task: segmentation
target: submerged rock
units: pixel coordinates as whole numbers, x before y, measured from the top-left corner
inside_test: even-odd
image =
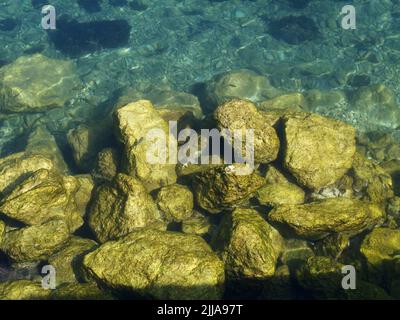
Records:
[[[98,152],[96,165],[92,173],[94,177],[110,181],[117,175],[119,167],[120,161],[120,156],[117,150],[112,148],[106,148]]]
[[[220,299],[223,292],[224,274],[224,267],[222,263],[203,239],[197,236],[165,231],[160,231],[149,229],[141,229],[134,231],[128,235],[116,241],[107,242],[94,251],[85,256],[84,264],[89,276],[102,283],[113,290],[129,292],[142,296],[158,299]]]
[[[277,158],[280,143],[275,129],[267,124],[263,116],[258,111],[255,105],[249,101],[239,100],[233,100],[220,105],[215,111],[214,116],[221,131],[223,134],[223,129],[229,129],[231,135],[233,135],[235,130],[241,131],[242,139],[242,143],[241,150],[234,150],[240,153],[242,157],[246,157],[246,149],[249,147],[245,146],[250,143],[246,139],[246,130],[253,130],[254,139],[253,140],[254,154],[254,161],[258,163],[269,163]],[[225,134],[224,137],[231,142],[231,138]]]
[[[284,165],[296,178],[300,184],[312,189],[318,189],[332,184],[346,173],[351,168],[355,151],[355,130],[350,126],[342,122],[336,120],[330,119],[314,114],[298,113],[299,114],[284,117],[284,138],[285,142],[284,159]]]
[[[11,259],[18,262],[23,261],[32,261],[45,260],[51,256],[55,252],[64,246],[70,238],[70,231],[66,223],[62,220],[51,220],[40,225],[29,226],[20,229],[16,229],[6,232],[2,243],[1,248]]]
[[[88,239],[81,238],[73,236],[68,242],[62,249],[51,256],[48,260],[49,264],[55,268],[56,272],[56,284],[57,286],[64,283],[74,283],[80,281],[80,269],[81,261],[86,253],[94,249],[97,244],[95,241]]]
[[[192,215],[182,221],[182,232],[188,234],[200,235],[202,236],[210,233],[212,228],[212,226],[208,218],[200,213],[196,211],[193,211]]]
[[[62,285],[51,292],[51,299],[54,300],[111,300],[115,299],[109,294],[99,289],[95,282],[89,283],[71,283]]]
[[[280,258],[281,262],[285,265],[292,269],[298,266],[309,258],[315,255],[313,251],[307,242],[303,240],[297,239],[285,239],[284,248]]]
[[[287,94],[281,95],[271,99],[266,100],[262,102],[257,106],[259,110],[268,112],[275,111],[295,111],[299,112],[308,110],[307,101],[302,93],[291,93]]]
[[[371,228],[377,224],[383,222],[384,213],[377,205],[364,202],[355,199],[341,198],[332,198],[302,205],[283,205],[276,208],[269,213],[269,219],[274,222],[282,224],[290,229],[297,236],[310,240],[317,240],[334,233],[344,233],[350,235],[355,235],[368,228]]]
[[[196,201],[199,206],[211,213],[218,213],[225,209],[227,209],[238,205],[246,200],[255,193],[258,189],[262,187],[265,181],[262,177],[255,173],[244,175],[236,174],[234,169],[242,167],[239,165],[233,165],[229,166],[221,166],[199,174],[195,177],[193,187]]]
[[[50,59],[40,54],[29,56],[22,56],[12,63],[1,68],[0,73],[0,112],[40,112],[52,108],[63,107],[67,101],[73,97],[74,89],[79,89],[80,81],[76,73],[74,65],[72,61]]]
[[[44,289],[41,284],[41,283],[28,280],[17,280],[15,281],[11,281],[0,283],[0,300],[39,300],[48,299],[51,293],[51,290]]]
[[[160,117],[150,101],[141,100],[130,104],[118,109],[115,113],[116,124],[119,134],[119,136],[124,146],[126,161],[124,168],[129,175],[135,176],[142,181],[148,190],[150,191],[163,186],[175,183],[177,178],[175,170],[175,164],[169,164],[167,160],[171,160],[171,154],[177,151],[177,140],[170,134],[167,122]],[[148,155],[151,155],[154,161],[149,162]],[[169,142],[174,146],[171,151]],[[157,130],[158,134],[154,134],[153,130]],[[164,137],[160,137],[161,132]]]
[[[252,209],[236,209],[230,214],[226,214],[221,222],[217,236],[213,240],[213,246],[220,255],[225,264],[226,271],[229,278],[240,278],[263,279],[274,275],[277,261],[283,247],[283,240],[280,234],[262,218],[258,212]]]
[[[81,188],[80,180],[72,176],[63,176],[56,172],[42,169],[37,171],[25,180],[21,181],[19,185],[4,197],[0,203],[0,211],[11,218],[22,222],[28,225],[39,225],[51,219],[61,219],[66,222],[71,232],[79,228],[83,223],[84,208],[81,207],[76,198]]]
[[[180,222],[185,219],[191,216],[194,204],[193,195],[189,188],[183,185],[173,184],[160,189],[157,195],[156,202],[159,208],[166,216],[167,220],[172,221]]]
[[[100,242],[105,242],[125,235],[137,228],[152,226],[163,229],[167,228],[158,209],[156,204],[146,190],[142,183],[135,178],[122,174],[118,174],[112,182],[100,185],[96,191],[90,211],[88,221],[90,227]]]

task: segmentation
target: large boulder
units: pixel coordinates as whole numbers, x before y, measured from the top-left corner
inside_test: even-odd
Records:
[[[317,240],[325,237],[333,233],[345,233],[351,235],[355,235],[368,228],[372,228],[376,224],[383,222],[384,213],[377,205],[360,201],[355,199],[343,198],[330,198],[324,200],[302,205],[284,205],[277,207],[270,212],[269,216],[269,220],[287,227],[298,236],[310,240]]]
[[[228,277],[232,279],[264,279],[274,275],[277,262],[283,247],[283,240],[279,232],[267,223],[258,212],[252,209],[236,209],[230,214],[226,214],[221,222],[218,233],[213,240],[213,246],[220,255],[225,264]]]
[[[166,231],[159,231],[151,229],[142,229],[134,231],[128,235],[116,241],[107,242],[94,251],[86,255],[83,262],[88,275],[113,290],[129,292],[142,296],[158,299],[220,299],[223,292],[224,274],[224,267],[222,263],[207,244],[201,237]]]
[[[0,112],[10,113],[11,112],[40,112],[52,108],[63,107],[67,101],[71,99],[74,95],[74,90],[77,92],[81,83],[76,73],[74,65],[72,61],[50,59],[40,54],[29,56],[22,56],[12,63],[1,68],[0,71]]]
[[[196,175],[193,185],[194,193],[197,204],[204,209],[211,213],[218,213],[225,209],[228,209],[245,201],[255,193],[258,189],[262,187],[265,182],[265,180],[255,172],[245,175],[235,173],[235,168],[242,168],[238,165],[232,165],[230,166],[221,166]]]
[[[157,206],[140,181],[135,178],[122,174],[118,174],[112,182],[100,185],[96,191],[89,213],[88,221],[91,228],[99,242],[105,242],[125,235],[137,228],[151,226],[159,228],[165,228],[165,224]]]
[[[43,288],[40,282],[36,282],[28,280],[17,280],[15,281],[9,281],[0,283],[0,300],[39,300],[48,299],[52,291]]]
[[[39,225],[51,219],[64,219],[72,233],[83,224],[83,216],[85,212],[85,205],[89,200],[91,190],[87,190],[81,185],[81,181],[85,183],[85,179],[78,179],[72,176],[64,176],[54,171],[49,171],[45,169],[40,169],[24,180],[19,183],[18,186],[5,196],[0,203],[0,211],[9,217],[29,225]],[[81,197],[85,198],[86,195],[86,200],[81,201]],[[84,195],[78,194],[83,192]]]
[[[285,144],[284,153],[284,165],[296,178],[300,184],[311,189],[318,189],[332,184],[344,175],[351,168],[356,149],[355,144],[355,132],[354,128],[342,122],[324,117],[314,114],[298,113],[283,117],[284,135]]]
[[[156,189],[163,186],[175,183],[177,178],[175,170],[176,164],[169,164],[169,159],[173,163],[171,155],[177,152],[177,142],[175,137],[169,132],[169,128],[167,122],[161,118],[153,106],[150,101],[141,100],[129,104],[117,110],[114,114],[119,137],[124,146],[125,152],[125,164],[124,168],[125,172],[140,179],[149,191]],[[149,160],[149,155],[154,158]],[[172,150],[168,147],[173,145]],[[163,137],[159,137],[162,132]]]
[[[46,260],[54,253],[66,244],[70,237],[70,231],[66,223],[62,220],[51,220],[40,225],[29,226],[19,229],[15,229],[7,231],[1,244],[1,250],[5,252],[11,259],[18,262],[25,261],[31,261]]]
[[[235,134],[235,131],[240,132],[242,136],[242,145],[240,150],[234,150],[240,153],[242,157],[246,157],[246,150],[250,145],[253,153],[254,161],[258,163],[269,163],[277,158],[280,143],[276,131],[272,126],[268,125],[261,113],[259,113],[255,105],[248,101],[235,99],[221,105],[217,108],[214,114],[218,127],[222,133],[223,136],[232,144],[230,135]],[[251,142],[247,141],[246,130],[253,130],[253,138]],[[224,129],[229,129],[229,134],[224,134]]]

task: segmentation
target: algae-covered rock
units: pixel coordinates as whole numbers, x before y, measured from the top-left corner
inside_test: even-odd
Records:
[[[52,291],[43,288],[40,282],[36,282],[28,280],[17,280],[15,281],[9,281],[0,283],[0,300],[39,300],[48,299]]]
[[[350,235],[355,235],[368,228],[370,228],[383,221],[384,213],[377,205],[353,199],[343,198],[332,198],[302,205],[282,205],[272,210],[269,215],[269,219],[288,228],[298,236],[310,240],[318,240],[331,234],[341,232]]]
[[[84,223],[81,212],[82,208],[78,208],[77,202],[75,198],[81,185],[78,179],[72,176],[64,176],[54,171],[49,171],[45,169],[41,169],[32,174],[31,176],[24,180],[14,189],[4,197],[0,203],[0,211],[9,217],[17,220],[29,225],[36,225],[41,224],[51,219],[64,219],[72,233]]]
[[[9,257],[15,261],[30,261],[45,260],[66,244],[70,237],[69,229],[66,223],[62,220],[51,220],[43,224],[31,226],[13,230],[6,232],[2,243],[1,248]]]
[[[120,158],[119,154],[117,150],[112,148],[106,148],[98,152],[96,165],[92,173],[96,178],[104,179],[109,181],[113,179],[117,175],[120,162]]]
[[[92,250],[97,244],[95,241],[88,239],[81,238],[74,235],[63,248],[51,256],[48,260],[49,264],[55,268],[56,272],[56,282],[57,286],[64,283],[74,283],[80,280],[80,269],[79,269],[81,261],[83,258],[84,254]]]
[[[393,197],[393,185],[391,176],[382,169],[379,165],[357,153],[356,153],[353,164],[352,170],[353,180],[354,178],[353,188],[356,195],[362,199],[382,204],[386,199]]]
[[[150,229],[139,229],[116,241],[107,242],[94,251],[85,256],[84,265],[90,277],[115,290],[128,292],[157,299],[220,299],[223,292],[224,274],[224,267],[222,263],[203,239],[198,236],[190,235],[167,231],[161,231]]]
[[[182,185],[174,184],[168,186],[162,187],[159,191],[157,195],[156,202],[160,210],[165,213],[167,220],[179,222],[191,216],[194,204],[193,195],[189,188]]]
[[[51,300],[111,300],[115,299],[109,294],[99,289],[96,283],[92,282],[90,283],[74,283],[64,284],[52,291],[50,296]]]
[[[299,239],[285,239],[284,249],[283,250],[280,259],[283,264],[288,266],[289,268],[293,268],[299,266],[302,262],[306,261],[309,257],[314,256],[314,252],[306,241]]]
[[[301,188],[294,184],[287,182],[289,183],[271,184],[267,184],[257,191],[256,197],[260,204],[264,205],[273,206],[277,206],[287,204],[300,204],[304,203],[305,199],[305,192]]]
[[[307,102],[305,98],[302,93],[290,93],[288,94],[281,95],[271,99],[266,100],[262,102],[258,105],[258,109],[264,111],[307,111]]]
[[[250,145],[250,143],[253,144],[251,152],[254,152],[254,161],[258,163],[269,163],[277,158],[280,143],[276,132],[274,128],[266,123],[265,119],[258,111],[255,105],[248,101],[235,99],[220,105],[215,111],[214,116],[217,122],[218,126],[224,137],[230,141],[232,135],[234,135],[236,130],[242,134],[242,145],[240,150],[234,150],[240,153],[242,157],[246,157],[246,150]],[[253,139],[250,141],[247,140],[246,130],[253,130]],[[229,134],[224,134],[224,129],[229,129]]]
[[[318,189],[333,183],[344,175],[351,167],[355,151],[355,132],[354,128],[342,122],[313,114],[299,113],[296,115],[292,115],[284,117],[284,137],[285,141],[284,160],[284,164],[289,171],[294,175],[300,184],[312,189]]]
[[[328,256],[336,260],[340,257],[344,250],[349,246],[350,242],[348,236],[343,234],[332,234],[323,239],[319,241],[315,244],[315,248],[318,255]]]
[[[280,234],[262,218],[258,212],[252,209],[236,209],[230,214],[226,214],[221,222],[218,233],[213,241],[213,246],[219,253],[224,262],[228,277],[233,278],[246,278],[261,279],[269,277],[275,273],[275,269],[279,255],[283,247],[283,240]]]
[[[182,232],[188,234],[201,235],[209,234],[211,231],[212,226],[208,218],[200,213],[196,211],[193,211],[192,215],[182,221]]]
[[[0,159],[0,193],[3,193],[16,185],[18,180],[22,179],[36,171],[40,169],[45,169],[50,170],[55,169],[55,165],[51,160],[44,156],[35,154],[36,155],[27,155],[21,152],[22,153],[16,153]]]
[[[199,174],[195,177],[193,186],[195,198],[199,206],[211,213],[216,213],[220,212],[224,209],[232,207],[237,205],[248,199],[251,196],[266,182],[262,177],[255,173],[244,175],[235,173],[235,168],[239,168],[242,166],[236,165],[232,165],[230,166],[221,166]]]
[[[112,182],[100,185],[96,191],[89,214],[88,222],[97,239],[101,242],[103,242],[123,236],[127,234],[136,228],[144,227],[152,225],[162,228],[166,228],[157,206],[140,181],[135,178],[122,174],[118,174]]]
[[[167,122],[160,117],[150,101],[140,100],[129,104],[117,110],[114,115],[119,136],[124,146],[126,161],[124,168],[129,175],[135,176],[142,181],[148,190],[150,191],[163,186],[175,183],[176,179],[175,164],[168,164],[172,153],[176,152],[177,144],[176,138],[169,132],[169,128]],[[172,144],[175,147],[169,148]]]
[[[50,108],[63,107],[67,101],[73,97],[75,89],[79,89],[80,81],[75,71],[75,67],[72,61],[50,59],[40,54],[29,56],[22,56],[12,63],[1,68],[0,73],[0,112],[37,112],[44,111]]]
[[[256,103],[279,95],[280,91],[272,86],[268,78],[260,75],[253,71],[245,69],[241,69],[220,74],[216,76],[210,81],[207,83],[206,90],[206,94],[211,106],[217,106],[229,100],[237,98],[249,100]]]

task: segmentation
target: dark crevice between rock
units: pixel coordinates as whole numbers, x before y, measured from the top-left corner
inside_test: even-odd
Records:
[[[7,18],[5,19],[1,19],[0,22],[0,30],[3,31],[8,32],[13,30],[18,26],[19,22],[18,20],[11,18]]]
[[[101,10],[101,5],[99,0],[78,0],[78,2],[79,6],[87,12],[90,13],[100,12]]]

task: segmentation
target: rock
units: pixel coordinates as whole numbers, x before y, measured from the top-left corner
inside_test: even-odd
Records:
[[[54,163],[49,159],[41,155],[27,155],[21,152],[22,153],[16,153],[0,159],[0,193],[6,192],[15,187],[18,181],[28,176],[34,172],[40,169],[45,169],[50,170],[55,169]]]
[[[283,264],[288,266],[291,269],[295,268],[305,261],[310,257],[314,256],[314,252],[306,241],[298,239],[285,239],[284,247],[280,259]]]
[[[206,84],[206,93],[210,106],[208,111],[212,111],[212,107],[220,105],[231,99],[243,99],[252,101],[252,102],[257,103],[276,96],[279,95],[280,91],[272,86],[268,78],[258,74],[250,70],[243,69],[241,70],[230,71],[216,76]]]
[[[117,175],[119,169],[120,159],[119,153],[116,149],[110,148],[105,148],[98,153],[96,165],[92,173],[96,178],[98,178],[110,181]]]
[[[303,94],[299,93],[290,93],[288,94],[281,95],[272,99],[266,100],[262,102],[258,105],[258,109],[264,111],[270,112],[271,111],[287,111],[287,110],[300,112],[308,110],[307,102]]]
[[[265,182],[263,178],[254,172],[251,174],[246,175],[236,174],[235,169],[241,167],[238,165],[232,165],[230,166],[221,166],[199,174],[194,177],[193,188],[196,201],[199,206],[211,213],[218,213],[225,209],[227,209],[236,206],[245,201],[255,193],[258,189],[262,187]]]
[[[218,233],[212,242],[214,248],[220,255],[225,264],[228,278],[233,279],[263,279],[274,275],[277,261],[283,247],[283,240],[278,231],[272,227],[260,216],[258,212],[252,209],[236,209],[230,214],[226,214],[221,222]]]
[[[286,265],[282,265],[278,267],[277,266],[274,276],[266,280],[263,284],[263,288],[258,300],[294,300],[298,298],[295,286],[293,285],[289,267]]]
[[[315,249],[318,255],[331,257],[337,261],[345,249],[349,247],[350,243],[350,240],[348,236],[341,234],[333,234],[315,243]]]
[[[224,267],[222,263],[203,239],[197,236],[167,231],[160,231],[149,229],[139,229],[116,241],[107,242],[94,251],[85,256],[84,261],[85,268],[90,276],[110,288],[117,291],[124,290],[142,296],[158,299],[220,299],[223,292],[224,274]]]
[[[29,225],[39,225],[51,219],[61,219],[65,221],[71,233],[77,229],[83,224],[82,213],[82,208],[78,209],[78,205],[75,197],[78,191],[81,186],[79,180],[72,176],[64,176],[54,171],[49,171],[45,169],[40,169],[24,180],[20,182],[18,186],[5,196],[0,203],[0,211],[9,217]]]
[[[142,181],[148,190],[150,191],[163,186],[175,183],[176,179],[175,164],[168,164],[172,153],[177,151],[177,141],[169,131],[168,124],[162,119],[149,101],[142,100],[129,104],[115,111],[115,119],[120,138],[125,148],[126,163],[123,169],[130,175],[135,176]],[[168,148],[170,142],[175,146],[172,149]],[[157,135],[153,135],[153,129],[159,131]],[[149,161],[148,154],[155,158]],[[165,137],[165,144],[160,144]],[[160,133],[163,133],[164,137],[160,137]],[[165,152],[166,158],[162,159]]]
[[[39,300],[48,299],[51,293],[51,290],[43,289],[41,283],[35,282],[28,280],[18,280],[14,281],[11,281],[0,283],[0,300]]]
[[[254,157],[254,161],[258,163],[269,163],[277,158],[280,143],[276,132],[274,128],[266,123],[264,117],[257,110],[256,106],[252,102],[241,100],[233,100],[220,105],[215,111],[214,116],[217,122],[219,128],[223,136],[230,141],[229,136],[223,133],[223,129],[228,129],[231,135],[236,131],[241,132],[243,141],[241,150],[237,150],[244,158],[246,154],[246,144],[250,144],[246,139],[246,130],[253,130]]]
[[[284,138],[285,142],[284,159],[284,165],[296,178],[300,184],[312,189],[319,189],[334,183],[346,173],[351,168],[355,151],[355,130],[350,126],[339,121],[312,114],[300,113],[284,118]]]
[[[269,220],[287,227],[298,236],[310,240],[317,240],[334,233],[345,233],[352,236],[357,234],[366,229],[371,228],[382,221],[384,217],[384,212],[376,205],[360,201],[355,199],[341,198],[332,198],[302,205],[282,205],[272,210],[269,215]]]
[[[305,98],[307,106],[309,111],[323,115],[328,117],[339,118],[339,113],[347,109],[348,103],[347,97],[344,91],[338,90],[322,91],[313,89],[315,90],[310,90],[305,93]]]
[[[185,219],[191,216],[194,204],[193,195],[189,188],[182,185],[175,184],[163,187],[159,191],[157,195],[156,202],[159,208],[166,216],[167,220],[172,221],[180,222]]]
[[[370,160],[369,160],[357,153],[356,153],[353,164],[352,170],[353,180],[354,178],[353,188],[355,195],[362,199],[380,204],[382,204],[389,198],[393,197],[393,185],[391,176],[387,173],[377,164]]]
[[[91,282],[93,283],[74,283],[64,284],[52,291],[51,296],[51,300],[113,300],[114,298],[109,294],[105,292],[100,290],[96,284],[97,283]]]
[[[161,215],[157,208],[157,206],[146,190],[142,183],[135,178],[122,174],[118,174],[112,182],[100,185],[96,191],[89,214],[88,222],[98,241],[102,243],[126,235],[135,229],[150,226],[161,228],[166,227]]]
[[[25,150],[26,154],[39,154],[44,156],[51,160],[54,163],[55,169],[62,173],[67,174],[69,173],[69,168],[65,162],[62,154],[53,135],[44,127],[37,127],[30,135],[28,140],[27,145]]]
[[[43,224],[31,226],[13,230],[6,232],[2,243],[1,248],[10,258],[17,262],[24,261],[30,261],[45,260],[51,256],[55,252],[61,248],[66,244],[70,237],[69,229],[66,223],[62,220],[51,220]]]
[[[71,99],[78,88],[81,84],[72,61],[50,59],[40,54],[36,54],[31,56],[22,56],[12,63],[1,68],[0,73],[0,112],[10,113],[17,112],[41,112],[52,108],[63,107],[67,101]]]
[[[182,232],[187,234],[191,234],[203,236],[211,233],[211,230],[212,226],[207,217],[196,211],[193,211],[192,215],[188,218],[182,221]]]
[[[56,271],[56,282],[57,288],[60,284],[67,283],[74,283],[78,282],[81,278],[79,272],[80,265],[84,255],[89,252],[97,246],[97,243],[93,240],[81,238],[74,235],[63,248],[59,251],[54,254],[48,259],[48,263],[54,267]]]

